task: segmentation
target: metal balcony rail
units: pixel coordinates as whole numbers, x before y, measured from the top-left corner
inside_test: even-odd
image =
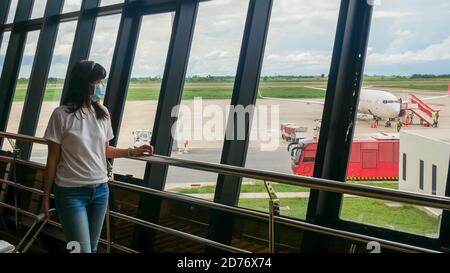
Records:
[[[147,157],[132,157],[131,159],[157,164],[161,164],[222,174],[256,179],[290,185],[307,187],[313,189],[360,196],[442,209],[450,211],[450,198],[385,189],[362,185],[356,185],[310,177],[304,177],[232,166],[178,159],[157,155]],[[437,251],[373,237],[316,225],[278,216],[274,217],[275,222],[280,223],[318,233],[365,243],[376,241],[382,246],[389,249],[405,252],[427,252],[436,253]],[[111,180],[110,185],[122,188],[165,198],[188,202],[209,208],[246,216],[254,217],[263,220],[268,220],[268,214],[260,212],[225,205],[175,193],[166,192],[131,184]],[[232,252],[248,252],[245,250],[236,248],[203,238],[148,222],[113,211],[108,211],[110,216],[131,222],[190,240]],[[22,135],[0,132],[0,138],[7,138],[44,144],[48,143],[44,139]],[[134,250],[115,244],[109,240],[109,230],[106,242],[109,251],[111,246],[129,252],[134,252]],[[42,195],[42,191],[38,192],[34,189],[22,185],[19,187]],[[0,180],[0,184],[5,183],[17,187],[18,183],[10,181]],[[1,206],[14,209],[12,205],[0,203]]]

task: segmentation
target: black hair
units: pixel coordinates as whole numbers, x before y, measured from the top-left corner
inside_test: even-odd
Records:
[[[107,75],[105,68],[99,64],[92,61],[82,60],[75,64],[70,74],[68,86],[68,95],[65,99],[62,104],[68,106],[68,113],[72,113],[76,114],[79,110],[84,115],[83,105],[91,106],[92,105],[96,114],[97,119],[105,119],[109,117],[108,113],[101,107],[99,102],[91,102],[91,96],[93,95],[95,87],[94,82],[105,79]]]

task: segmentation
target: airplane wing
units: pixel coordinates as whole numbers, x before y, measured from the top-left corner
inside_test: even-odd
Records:
[[[450,95],[447,95],[443,96],[439,96],[433,97],[421,98],[422,101],[428,101],[437,99],[448,98],[449,96]]]
[[[278,100],[287,101],[298,102],[308,104],[323,105],[326,103],[323,101],[314,101],[297,99],[279,98],[268,97],[262,96],[260,92],[258,90],[259,97],[263,99]],[[327,91],[327,89],[325,88],[316,87],[312,86],[302,86],[309,89],[311,89],[323,91]],[[363,87],[363,89],[365,88],[369,88],[367,87]]]

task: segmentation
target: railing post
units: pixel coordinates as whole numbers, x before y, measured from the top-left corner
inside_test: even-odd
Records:
[[[272,183],[265,181],[264,182],[265,186],[269,196],[269,252],[272,253],[277,253],[278,251],[277,242],[279,242],[278,233],[276,229],[275,217],[280,216],[280,201],[277,196],[272,186]]]

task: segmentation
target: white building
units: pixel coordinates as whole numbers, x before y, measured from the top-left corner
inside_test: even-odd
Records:
[[[450,129],[424,129],[420,130],[405,130],[400,133],[399,175],[399,189],[405,191],[428,194],[439,196],[445,196],[446,187],[450,155]],[[437,215],[441,215],[441,210],[431,209],[429,210]]]

